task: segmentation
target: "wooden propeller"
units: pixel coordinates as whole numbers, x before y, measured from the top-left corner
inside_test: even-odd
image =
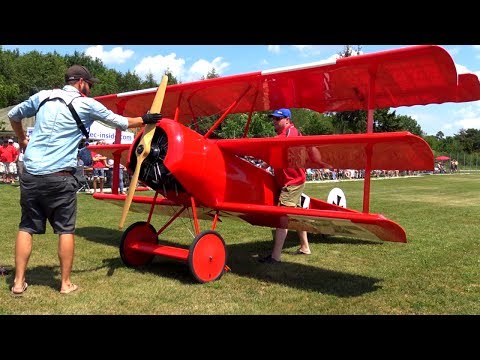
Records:
[[[127,196],[125,201],[121,218],[119,224],[119,229],[123,228],[136,188],[142,164],[149,154],[151,149],[151,143],[155,132],[156,124],[146,124],[144,130],[144,131],[136,150],[137,160],[136,167],[131,179]],[[158,88],[154,99],[150,109],[150,113],[160,113],[163,102],[168,80],[168,76],[164,75]]]

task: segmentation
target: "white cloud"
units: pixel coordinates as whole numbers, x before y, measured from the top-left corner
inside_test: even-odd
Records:
[[[305,52],[310,51],[315,47],[312,45],[293,45],[294,48],[301,52]]]
[[[455,65],[457,73],[458,74],[470,73],[470,72],[467,67],[459,64],[455,63]]]
[[[480,129],[480,102],[473,102],[462,106],[463,105],[459,104],[459,108],[451,113],[451,121],[445,123],[441,126],[442,130],[450,130],[447,135],[457,133],[461,128],[466,129],[471,128]]]
[[[121,47],[116,47],[109,51],[105,51],[102,45],[98,45],[96,46],[90,47],[85,50],[85,54],[93,58],[97,58],[107,65],[116,64],[123,64],[135,54],[133,50],[124,49]]]
[[[144,58],[135,66],[134,70],[141,78],[145,78],[150,73],[152,73],[155,80],[160,82],[160,79],[167,69],[176,77],[179,82],[187,82],[200,80],[200,78],[204,77],[214,68],[216,73],[221,76],[230,64],[224,61],[222,57],[217,57],[212,61],[208,61],[204,59],[199,59],[188,68],[186,66],[186,60],[182,58],[177,58],[176,53],[171,53],[165,56],[162,55],[150,56]]]
[[[479,114],[480,107],[478,104],[474,103],[470,103],[468,104],[460,107],[458,110],[454,111],[453,115],[458,118],[458,117],[463,118],[470,118],[477,117],[477,114]]]
[[[163,57],[162,55],[150,56],[144,58],[134,67],[134,71],[142,78],[144,79],[149,73],[153,74],[154,79],[159,82],[167,69],[180,81],[185,73],[185,67],[184,69],[185,61],[183,58],[176,58],[176,53],[171,53]]]
[[[480,129],[480,117],[475,117],[477,118],[466,118],[459,121],[457,121],[454,123],[458,128],[469,129],[469,128]]]
[[[228,62],[224,62],[222,57],[216,57],[212,62],[202,59],[198,60],[192,65],[188,71],[187,75],[187,79],[184,81],[194,81],[198,80],[202,77],[204,77],[214,68],[216,73],[221,76],[224,71],[228,68],[229,64]]]
[[[293,45],[292,47],[297,51],[299,52],[300,56],[304,57],[320,55],[322,51],[321,46],[317,45]]]
[[[280,52],[280,45],[268,45],[267,49],[269,53],[270,52],[271,52],[275,54],[279,54]]]

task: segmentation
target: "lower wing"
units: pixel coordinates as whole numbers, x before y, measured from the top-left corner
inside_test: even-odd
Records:
[[[401,226],[379,214],[368,214],[345,208],[317,199],[312,198],[309,209],[234,203],[219,203],[216,209],[204,208],[197,208],[197,215],[199,219],[212,220],[217,210],[221,217],[228,217],[241,219],[252,225],[276,228],[287,228],[293,230],[304,230],[308,232],[367,240],[398,242],[407,242],[405,231]],[[165,198],[155,198],[148,196],[134,196],[130,208],[132,212],[148,213],[152,205],[155,204],[154,214],[172,216],[183,206]],[[120,195],[94,193],[93,198],[108,201],[122,207],[126,196]],[[191,213],[185,211],[180,217],[191,217]]]

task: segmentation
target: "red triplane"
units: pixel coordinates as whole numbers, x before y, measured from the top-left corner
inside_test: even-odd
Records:
[[[156,125],[147,125],[131,144],[97,145],[89,148],[116,161],[112,194],[94,194],[95,199],[112,201],[124,207],[119,227],[122,228],[131,205],[136,209],[148,212],[147,220],[131,224],[123,233],[120,245],[120,255],[125,265],[134,267],[148,264],[156,255],[186,261],[195,279],[202,283],[219,279],[228,268],[225,241],[215,229],[221,217],[235,217],[257,226],[275,227],[362,239],[398,242],[407,242],[406,233],[401,226],[380,214],[369,213],[371,169],[396,170],[434,170],[433,151],[423,139],[408,132],[373,133],[373,111],[378,108],[474,101],[480,100],[480,82],[475,74],[457,74],[453,60],[443,48],[436,46],[411,46],[393,50],[339,59],[332,62],[315,63],[166,86],[166,75],[158,88],[103,96],[95,98],[116,113],[134,117],[147,111],[162,113],[163,119]],[[289,208],[276,206],[276,187],[271,174],[246,160],[246,156],[262,160],[274,167],[365,169],[363,211],[357,211],[311,197],[308,208]],[[360,110],[368,110],[367,133],[357,134],[305,136],[281,139],[247,137],[253,113],[285,108],[308,108],[321,113]],[[193,218],[195,236],[189,249],[160,244],[158,236],[179,217]],[[249,114],[241,139],[217,139],[211,136],[228,115],[236,113]],[[133,175],[127,195],[118,195],[118,162],[124,163]],[[217,114],[218,119],[205,134],[200,134],[197,119]],[[157,231],[151,222],[153,214],[166,214],[174,208],[174,215]],[[154,197],[134,195],[138,180],[155,191]],[[212,220],[211,229],[200,230],[199,219]]]

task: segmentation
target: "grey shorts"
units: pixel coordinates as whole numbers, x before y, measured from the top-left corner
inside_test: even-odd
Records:
[[[104,168],[93,168],[93,177],[96,178],[103,178],[105,177],[105,173]]]
[[[305,187],[305,183],[298,185],[289,185],[282,188],[279,196],[279,200],[278,205],[280,206],[295,207],[301,207],[301,195],[303,192]]]
[[[48,220],[53,229],[55,234],[73,234],[75,230],[77,203],[77,195],[78,183],[75,177],[71,175],[59,175],[55,174],[43,175],[33,175],[24,171],[20,178],[20,185],[21,193],[20,197],[21,213],[21,220],[18,229],[33,234],[44,234],[46,230],[46,220]]]

